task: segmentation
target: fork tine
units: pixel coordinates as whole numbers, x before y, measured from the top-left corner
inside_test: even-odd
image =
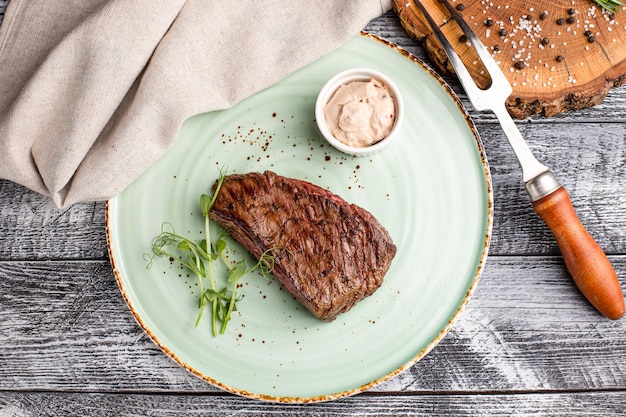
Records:
[[[442,46],[459,79],[468,92],[468,88],[472,90],[474,89],[479,90],[459,56],[441,30],[438,24],[434,20],[432,16],[423,4],[421,0],[416,0],[415,2],[422,12],[431,28]]]
[[[477,85],[463,62],[437,24],[430,13],[423,4],[421,0],[415,0],[416,5],[420,8],[428,23],[441,44],[450,62],[456,73],[457,77],[463,86],[469,99],[476,110],[483,111],[481,110],[493,109],[493,101],[497,98],[503,103],[512,92],[512,87],[489,52],[477,36],[456,10],[445,0],[440,0],[445,6],[466,36],[467,36],[490,76],[492,82],[490,87],[484,90],[480,89]]]
[[[467,37],[480,58],[492,79],[492,86],[494,83],[498,84],[502,83],[510,84],[495,61],[490,53],[482,42],[456,9],[446,0],[439,0],[445,7]]]

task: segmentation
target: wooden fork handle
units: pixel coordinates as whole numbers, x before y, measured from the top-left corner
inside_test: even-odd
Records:
[[[624,298],[620,284],[612,265],[604,252],[582,224],[575,212],[568,194],[564,188],[560,187],[555,191],[533,202],[533,207],[553,233],[563,256],[565,264],[576,284],[583,294],[594,307],[609,319],[616,320],[622,317],[625,311]]]

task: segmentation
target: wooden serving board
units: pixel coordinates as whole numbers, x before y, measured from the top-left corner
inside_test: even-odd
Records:
[[[537,114],[552,116],[567,110],[577,110],[598,104],[605,98],[609,90],[626,82],[626,6],[614,14],[605,11],[590,0],[549,0],[542,2],[515,0],[500,2],[496,0],[450,0],[491,52],[513,87],[513,93],[507,102],[507,108],[513,117],[520,119]],[[413,0],[393,0],[393,7],[407,33],[422,44],[436,67],[443,72],[453,73],[445,53]],[[461,30],[438,0],[422,0],[424,4],[441,25],[442,30],[481,87],[489,86],[489,78],[469,43],[461,37]]]

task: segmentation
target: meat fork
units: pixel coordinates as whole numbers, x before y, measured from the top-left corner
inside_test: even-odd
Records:
[[[491,85],[485,89],[479,89],[466,67],[426,8],[420,0],[415,0],[445,52],[473,107],[478,111],[490,110],[496,115],[509,142],[519,161],[522,171],[522,178],[535,210],[552,232],[562,253],[565,265],[582,293],[596,309],[609,318],[615,320],[623,316],[625,311],[623,294],[616,273],[604,252],[590,235],[577,217],[567,192],[548,168],[537,160],[522,136],[506,108],[505,103],[513,90],[511,85],[489,52],[463,18],[447,0],[438,0],[444,5],[470,42],[491,78]]]

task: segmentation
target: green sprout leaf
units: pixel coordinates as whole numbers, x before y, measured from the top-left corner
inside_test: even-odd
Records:
[[[177,262],[195,274],[198,280],[199,291],[198,310],[195,322],[196,328],[201,322],[205,309],[210,308],[211,312],[211,326],[213,335],[218,336],[218,326],[220,335],[224,333],[234,311],[237,311],[237,304],[243,297],[238,295],[239,280],[246,275],[257,269],[267,280],[274,267],[276,261],[272,253],[285,248],[271,248],[264,252],[253,266],[248,268],[244,260],[230,261],[226,253],[229,233],[225,230],[221,231],[214,243],[211,241],[210,214],[226,176],[225,170],[220,169],[220,175],[217,181],[213,195],[205,194],[200,195],[199,203],[204,219],[204,230],[205,238],[197,241],[178,234],[170,223],[164,222],[161,228],[161,233],[152,240],[152,255],[144,255],[148,268],[152,267],[155,258],[168,257],[171,262]],[[213,262],[222,262],[228,271],[227,276],[216,278]],[[209,280],[209,285],[205,286],[204,280]]]

